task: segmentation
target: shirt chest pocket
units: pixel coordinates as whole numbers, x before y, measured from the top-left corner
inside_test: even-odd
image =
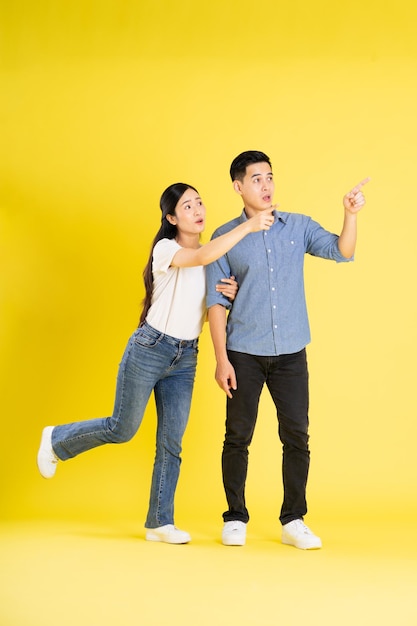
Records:
[[[299,239],[291,238],[287,238],[285,239],[280,239],[276,244],[273,251],[270,254],[270,262],[275,264],[278,270],[286,269],[290,269],[294,270],[298,267],[303,264],[305,251],[303,241]]]
[[[278,252],[287,256],[298,256],[304,254],[304,248],[303,243],[300,239],[292,238],[290,239],[281,239],[278,243]]]

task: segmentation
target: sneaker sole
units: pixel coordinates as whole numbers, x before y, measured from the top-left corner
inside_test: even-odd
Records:
[[[240,539],[236,538],[223,538],[222,536],[222,544],[226,546],[244,546],[246,542],[246,537]]]
[[[176,545],[183,545],[188,543],[191,541],[191,537],[182,539],[174,539],[170,540],[159,535],[155,533],[146,533],[145,537],[147,541],[156,542],[161,542]]]
[[[57,468],[58,461],[52,464],[47,456],[45,462],[43,458],[45,454],[43,450],[44,439],[49,436],[52,431],[54,427],[52,426],[48,426],[43,429],[41,437],[41,440],[37,455],[37,467],[42,477],[46,479],[50,479],[54,477],[56,472]]]
[[[311,545],[312,546],[298,544],[286,539],[282,538],[281,542],[285,545],[289,545],[298,549],[305,550],[316,550],[321,549],[322,545]]]

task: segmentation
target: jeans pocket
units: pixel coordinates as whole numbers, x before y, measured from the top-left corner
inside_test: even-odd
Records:
[[[137,329],[134,335],[134,343],[141,346],[146,347],[153,347],[157,345],[160,341],[163,334],[146,324]]]

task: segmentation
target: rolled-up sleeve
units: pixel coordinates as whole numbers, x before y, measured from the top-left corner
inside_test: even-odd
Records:
[[[310,218],[306,217],[308,221],[305,230],[305,247],[308,254],[322,258],[336,261],[336,263],[354,261],[354,256],[347,258],[342,255],[339,249],[338,244],[339,236],[324,229],[321,225]]]
[[[231,308],[231,303],[229,299],[221,293],[216,291],[216,285],[220,282],[222,278],[230,278],[231,273],[229,264],[226,255],[216,261],[206,266],[206,282],[207,286],[206,301],[206,305],[207,309],[214,305],[219,304],[229,309]]]

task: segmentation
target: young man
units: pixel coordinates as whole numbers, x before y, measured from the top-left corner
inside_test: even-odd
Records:
[[[241,215],[216,230],[213,237],[217,237],[260,212],[272,212],[275,219],[270,230],[249,235],[219,260],[207,267],[207,301],[210,329],[217,362],[216,380],[227,396],[226,430],[222,458],[223,481],[229,509],[223,515],[224,523],[222,539],[224,545],[244,545],[249,514],[245,503],[245,485],[247,473],[248,449],[253,436],[262,388],[266,384],[277,410],[279,434],[283,449],[282,470],[284,494],[280,517],[282,528],[282,542],[303,549],[321,548],[321,540],[302,522],[307,511],[306,490],[310,456],[308,444],[308,373],[305,347],[311,340],[304,291],[303,265],[305,253],[339,262],[352,261],[356,243],[357,212],[366,204],[361,188],[370,179],[365,179],[343,198],[344,222],[340,236],[328,232],[308,216],[277,211],[273,205],[274,183],[270,159],[265,153],[248,150],[235,158],[230,169],[234,190],[242,197],[244,208]],[[220,279],[234,274],[239,284],[239,292],[232,304],[214,289]]]

